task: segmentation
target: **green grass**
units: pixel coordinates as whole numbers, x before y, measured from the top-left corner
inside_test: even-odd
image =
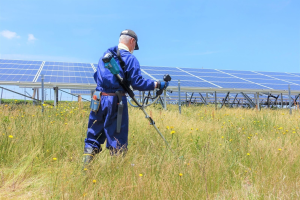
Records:
[[[300,139],[299,120],[300,114],[298,110],[289,115],[287,110],[272,110],[264,109],[259,112],[255,110],[245,109],[231,109],[223,108],[215,112],[214,106],[182,107],[182,115],[178,114],[178,106],[168,106],[168,111],[161,110],[159,106],[147,108],[147,112],[151,115],[171,146],[175,154],[170,151],[139,109],[129,108],[130,117],[129,134],[129,150],[126,157],[111,157],[107,149],[97,155],[85,174],[81,172],[82,164],[82,155],[87,126],[89,111],[89,103],[78,104],[79,103],[60,103],[58,108],[46,107],[42,114],[40,106],[10,104],[0,105],[0,199],[7,199],[186,199],[299,199],[300,163]]]

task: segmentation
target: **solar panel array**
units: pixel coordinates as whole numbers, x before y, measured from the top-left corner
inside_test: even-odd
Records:
[[[161,80],[164,74],[170,74],[173,81],[170,82],[170,86],[178,86],[177,80],[181,81],[181,87],[217,88],[253,89],[262,89],[287,90],[287,85],[290,84],[292,90],[300,90],[300,73],[270,72],[249,71],[235,70],[202,69],[192,68],[157,67],[152,66],[141,66],[143,78]],[[42,61],[32,61],[12,60],[0,59],[0,82],[40,82],[41,74],[44,74],[45,79],[45,83],[50,83],[77,84],[85,85],[90,84],[95,84],[93,77],[93,75],[96,70],[97,64],[83,63],[54,62]]]
[[[4,81],[11,82],[9,81],[15,82],[19,81],[26,82],[32,82],[34,79],[40,67],[43,62],[41,61],[31,61],[11,60],[6,60],[0,59],[0,81]]]

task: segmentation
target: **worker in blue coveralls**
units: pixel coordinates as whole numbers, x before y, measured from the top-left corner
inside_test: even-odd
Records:
[[[140,65],[137,59],[133,54],[133,50],[139,50],[138,42],[138,38],[134,31],[128,29],[121,32],[118,46],[110,48],[105,52],[98,62],[97,71],[94,75],[95,82],[97,83],[96,91],[101,91],[100,106],[98,111],[96,112],[91,111],[88,124],[87,136],[85,140],[84,155],[83,160],[84,164],[88,164],[96,154],[102,151],[101,145],[107,140],[106,148],[110,149],[111,156],[120,153],[124,153],[127,151],[128,139],[128,113],[127,100],[125,95],[125,91],[116,78],[104,65],[102,58],[105,54],[110,53],[112,54],[120,67],[120,57],[125,62],[124,71],[120,68],[120,75],[125,78],[134,90],[145,91],[164,88],[166,83],[163,81],[156,81],[149,79],[144,79],[141,74]],[[124,106],[122,116],[121,129],[119,134],[116,130],[117,124],[118,98],[115,91],[121,91],[122,98],[122,102]]]

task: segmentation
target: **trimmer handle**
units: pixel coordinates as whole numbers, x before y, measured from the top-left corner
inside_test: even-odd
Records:
[[[156,96],[158,96],[162,94],[163,90],[165,90],[167,88],[169,80],[170,82],[171,80],[171,76],[169,74],[165,74],[163,78],[164,82],[165,80],[165,84],[164,88],[161,89],[156,92]]]

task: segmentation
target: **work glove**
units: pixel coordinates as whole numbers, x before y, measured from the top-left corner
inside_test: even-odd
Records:
[[[169,82],[162,81],[158,81],[157,84],[158,84],[157,87],[159,89],[156,93],[156,96],[158,96],[162,94],[163,90],[164,90],[168,87],[169,83]]]
[[[169,82],[162,81],[158,81],[158,87],[157,88],[161,90],[165,89],[169,86]]]

